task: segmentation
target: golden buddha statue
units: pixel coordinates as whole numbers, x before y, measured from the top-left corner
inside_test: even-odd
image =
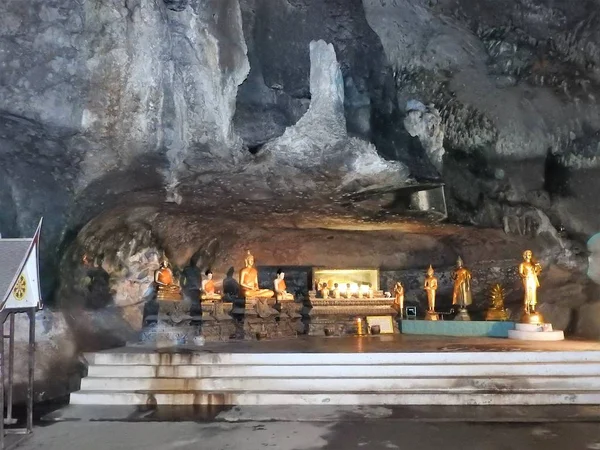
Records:
[[[208,268],[205,272],[206,279],[202,280],[201,289],[201,298],[204,300],[222,300],[222,295],[216,292],[215,285],[213,278],[213,272]]]
[[[427,275],[425,279],[424,285],[424,289],[427,293],[428,307],[426,314],[425,320],[438,320],[438,316],[435,311],[436,293],[438,286],[438,279],[434,275],[434,270],[431,265],[430,265],[427,271]]]
[[[374,298],[374,291],[372,285],[372,283],[369,283],[368,286],[367,294],[367,298],[372,299]]]
[[[346,286],[346,290],[344,294],[345,298],[349,299],[352,298],[351,286],[350,283],[347,283]]]
[[[154,274],[154,281],[157,287],[157,300],[163,300],[179,301],[182,299],[180,286],[175,282],[173,273],[169,266],[168,260],[164,259],[161,263],[159,269],[156,270]]]
[[[495,284],[492,288],[490,295],[492,306],[487,310],[485,320],[488,321],[504,321],[508,320],[508,315],[506,310],[504,307],[504,290],[500,284]]]
[[[320,290],[321,297],[325,299],[329,298],[329,289],[328,284],[324,282],[325,283],[322,283]]]
[[[394,299],[393,308],[397,310],[402,319],[404,315],[404,298],[405,294],[403,285],[399,280],[394,287]]]
[[[338,283],[334,283],[334,287],[331,293],[332,293],[334,299],[340,299],[341,297],[341,295]]]
[[[537,290],[540,285],[539,283],[538,276],[542,270],[541,265],[534,260],[532,250],[527,250],[523,252],[523,262],[520,263],[519,268],[519,274],[522,280],[524,289],[524,313],[521,320],[522,323],[529,323],[536,324],[543,323],[544,320],[541,314],[535,310],[537,303]]]
[[[294,295],[287,292],[287,288],[286,284],[284,280],[285,274],[281,269],[278,269],[276,278],[274,281],[274,288],[276,300],[281,301],[290,300],[294,300]]]
[[[452,279],[454,280],[453,297],[452,305],[458,305],[459,311],[455,319],[458,320],[469,321],[470,318],[466,308],[472,304],[471,283],[472,276],[470,271],[463,266],[463,262],[459,255],[457,262],[457,266],[452,275]]]
[[[258,272],[254,265],[254,258],[248,249],[245,261],[245,267],[240,271],[239,278],[240,291],[242,298],[248,299],[249,298],[272,298],[274,294],[273,290],[259,288],[258,279]]]

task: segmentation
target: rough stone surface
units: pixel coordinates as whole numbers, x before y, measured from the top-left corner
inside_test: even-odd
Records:
[[[104,347],[126,342],[140,330],[145,297],[157,259],[166,253],[177,274],[211,266],[220,279],[234,280],[246,246],[255,250],[260,265],[373,266],[392,271],[421,269],[430,263],[448,269],[459,252],[473,266],[489,262],[490,271],[511,259],[518,263],[523,248],[532,247],[549,272],[541,291],[547,314],[574,333],[598,338],[598,315],[586,314],[599,298],[594,257],[587,264],[586,241],[600,231],[600,178],[598,138],[600,127],[600,28],[596,1],[564,2],[517,0],[454,1],[364,0],[136,0],[124,1],[7,0],[0,4],[0,231],[4,237],[30,236],[41,214],[45,216],[42,244],[42,281],[45,301],[61,308],[76,349]],[[411,191],[444,183],[449,224],[434,223],[428,215],[410,208]],[[516,292],[510,310],[519,310]]]

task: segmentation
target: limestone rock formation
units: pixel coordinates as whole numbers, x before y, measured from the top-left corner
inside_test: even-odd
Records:
[[[432,105],[427,107],[419,102],[407,102],[406,112],[406,116],[404,120],[404,125],[409,134],[414,137],[418,137],[426,152],[429,159],[434,166],[440,171],[442,170],[443,158],[445,151],[443,146],[444,134],[441,117],[438,110]]]
[[[408,169],[399,162],[384,160],[377,152],[374,146],[357,138],[350,138],[347,133],[344,112],[344,90],[342,74],[333,45],[322,41],[310,42],[310,82],[311,102],[307,111],[294,126],[288,127],[282,136],[271,141],[261,151],[260,164],[292,166],[300,169],[325,170],[342,174],[341,186],[380,188],[385,186],[404,185],[409,179]],[[335,183],[335,174],[331,180]]]
[[[524,247],[532,247],[548,267],[559,267],[570,275],[540,297],[546,314],[575,333],[598,337],[600,328],[593,314],[598,296],[593,264],[587,265],[586,241],[600,231],[600,175],[598,137],[600,126],[600,29],[596,1],[460,0],[134,0],[120,3],[107,0],[7,0],[0,5],[0,232],[4,237],[30,236],[40,215],[44,215],[42,258],[43,291],[49,303],[75,312],[64,317],[78,344],[101,347],[133,340],[157,255],[168,254],[178,272],[196,256],[194,264],[224,272],[237,270],[243,250],[250,245],[265,264],[332,264],[379,265],[401,270],[433,262],[448,266],[467,247],[471,262],[483,261],[502,279]],[[410,213],[410,192],[420,187],[437,188],[443,183],[450,224],[429,223],[426,216]],[[519,283],[507,288],[512,310],[517,312]],[[571,303],[564,299],[568,288],[577,294]],[[85,253],[95,262],[88,268],[81,261]]]

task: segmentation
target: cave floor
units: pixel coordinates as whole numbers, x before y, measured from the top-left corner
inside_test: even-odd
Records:
[[[406,352],[465,352],[500,351],[600,351],[600,342],[575,339],[552,342],[519,341],[500,338],[470,337],[455,337],[393,334],[393,335],[333,337],[316,337],[306,336],[295,338],[259,341],[208,342],[203,346],[190,345],[158,349],[147,345],[134,345],[103,351],[107,353],[143,353],[151,351],[178,353],[192,352],[225,353],[383,353]]]
[[[213,450],[256,450],[270,448],[285,450],[347,449],[351,450],[418,449],[422,450],[457,449],[469,448],[487,450],[522,449],[540,450],[577,449],[600,449],[600,431],[597,408],[548,407],[544,408],[504,407],[505,416],[500,415],[492,409],[473,406],[449,411],[451,420],[439,420],[394,414],[394,408],[382,407],[356,407],[351,411],[319,415],[319,407],[282,409],[279,420],[262,420],[254,407],[246,410],[246,417],[228,420],[198,420],[191,417],[177,422],[166,422],[146,414],[146,421],[69,421],[49,424],[35,429],[34,434],[18,448],[25,450],[43,449],[48,450],[102,450],[107,449],[182,450],[203,448]]]

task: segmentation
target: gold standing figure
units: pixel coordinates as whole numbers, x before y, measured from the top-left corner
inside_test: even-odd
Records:
[[[245,267],[240,271],[239,280],[241,296],[246,299],[251,298],[258,298],[262,299],[271,298],[275,295],[272,290],[259,288],[258,277],[258,272],[254,265],[254,258],[249,249],[245,260]]]
[[[404,298],[405,294],[403,285],[399,280],[394,287],[394,295],[395,297],[393,305],[394,309],[398,311],[400,318],[404,318]]]
[[[519,268],[519,274],[522,280],[524,289],[524,313],[522,321],[526,323],[538,323],[543,322],[541,314],[536,311],[537,299],[537,290],[540,286],[538,276],[542,270],[541,265],[535,261],[531,250],[527,250],[523,252],[523,262],[520,263]]]
[[[452,305],[458,305],[459,309],[459,313],[454,320],[470,320],[466,307],[472,304],[471,283],[472,276],[470,271],[463,265],[463,262],[459,255],[457,262],[457,266],[452,275],[452,279],[454,280],[453,293],[453,298]]]
[[[438,320],[438,316],[435,311],[436,296],[436,292],[438,287],[438,279],[434,275],[434,268],[430,265],[427,271],[427,275],[425,279],[424,286],[424,290],[427,292],[428,308],[425,319],[428,320]]]

